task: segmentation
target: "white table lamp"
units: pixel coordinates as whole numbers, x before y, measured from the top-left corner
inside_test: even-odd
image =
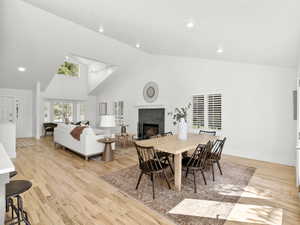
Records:
[[[107,128],[111,128],[116,127],[115,116],[113,115],[103,115],[102,117],[101,115],[100,127]],[[110,129],[108,129],[109,131],[108,137],[111,137],[111,134]]]
[[[115,127],[116,125],[115,120],[115,116],[113,115],[103,115],[102,117],[101,115],[100,127],[105,127],[109,128],[110,127]]]

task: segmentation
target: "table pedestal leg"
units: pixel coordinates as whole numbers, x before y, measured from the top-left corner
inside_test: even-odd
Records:
[[[114,160],[113,159],[113,153],[111,145],[111,143],[105,143],[105,146],[104,151],[102,156],[102,160],[106,162]]]
[[[174,167],[175,173],[174,177],[175,179],[175,190],[179,192],[181,191],[181,186],[182,170],[182,154],[176,154],[174,158],[174,162],[175,166],[174,165],[175,169]]]

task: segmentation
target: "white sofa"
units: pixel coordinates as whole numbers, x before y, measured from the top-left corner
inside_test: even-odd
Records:
[[[86,161],[91,156],[93,156],[102,153],[104,150],[104,144],[97,141],[98,140],[105,137],[104,134],[105,133],[103,130],[99,130],[90,128],[85,128],[82,133],[80,137],[80,141],[79,141],[72,137],[71,132],[76,126],[74,125],[58,124],[58,125],[54,130],[54,141],[55,145],[58,144],[63,146],[85,157]],[[112,147],[113,151],[115,149],[115,145],[113,142]],[[114,135],[111,136],[114,137]]]

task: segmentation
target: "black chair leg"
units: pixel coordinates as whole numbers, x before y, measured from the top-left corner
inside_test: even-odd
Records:
[[[18,225],[21,225],[21,210],[19,210],[23,208],[21,208],[22,206],[22,205],[20,201],[21,197],[20,199],[20,196],[17,196],[17,211]]]
[[[153,173],[151,173],[152,189],[153,191],[153,201],[155,198],[155,178]]]
[[[24,221],[26,225],[31,225],[28,219],[27,211],[26,213],[24,210]]]
[[[203,171],[201,169],[201,173],[204,180],[205,185],[207,185],[206,179]]]
[[[211,165],[212,169],[212,173],[213,181],[215,181],[214,168],[213,161]]]
[[[188,176],[189,168],[187,166],[185,177],[187,177]]]
[[[174,171],[170,162],[169,157],[167,157],[167,161],[171,170],[171,171],[174,176]]]
[[[6,213],[9,212],[9,201],[6,197]]]
[[[139,174],[138,182],[136,186],[136,191],[138,189],[141,179],[143,175],[143,171],[141,171],[140,176]]]
[[[10,200],[11,212],[11,218],[14,218],[14,210],[15,210],[13,206],[14,206],[13,203],[13,199],[10,198],[9,202]]]
[[[196,180],[196,174],[195,170],[193,170],[194,180],[194,193],[197,193],[197,189]]]
[[[171,187],[165,172],[163,169],[163,173],[166,180],[167,184],[169,188],[170,190],[171,188]]]
[[[23,206],[23,202],[21,196],[19,196],[17,197],[18,207],[18,211],[19,215],[21,218],[21,220],[18,219],[18,222],[21,224],[20,222],[23,221],[26,225],[30,225],[30,223],[28,219],[27,212],[24,211]]]
[[[221,175],[223,175],[219,161],[220,160],[215,161],[217,162],[217,165],[219,169]]]

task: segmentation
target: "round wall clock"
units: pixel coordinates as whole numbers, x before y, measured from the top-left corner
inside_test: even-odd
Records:
[[[159,89],[157,84],[154,82],[148,82],[144,87],[143,92],[144,100],[149,103],[150,103],[154,102],[157,98],[159,93]]]

